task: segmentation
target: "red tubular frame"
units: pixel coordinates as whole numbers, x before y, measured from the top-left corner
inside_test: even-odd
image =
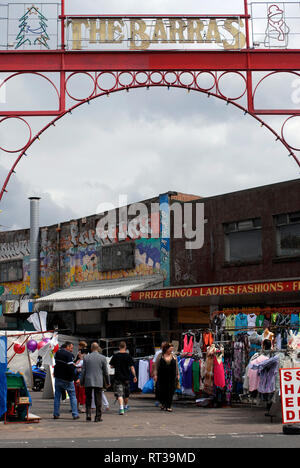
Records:
[[[185,72],[223,72],[220,78],[227,73],[245,74],[245,91],[242,96],[247,95],[247,107],[243,106],[236,102],[238,98],[228,98],[221,93],[217,81],[215,83],[216,92],[184,85],[179,81],[175,84],[168,84],[162,79],[160,83],[147,82],[144,87],[157,86],[172,86],[191,89],[205,93],[223,100],[228,104],[232,104],[253,117],[263,126],[272,132],[288,151],[289,155],[293,157],[299,168],[300,162],[294,151],[300,151],[288,144],[284,136],[284,129],[287,122],[293,117],[300,116],[300,110],[294,109],[255,109],[254,100],[258,86],[268,77],[276,73],[284,72],[298,75],[300,68],[300,50],[256,50],[251,48],[248,3],[244,0],[244,13],[240,15],[122,15],[74,15],[66,16],[65,9],[65,0],[61,0],[61,44],[59,50],[7,51],[0,51],[0,72],[9,72],[13,74],[5,82],[19,74],[29,73],[41,76],[46,79],[54,86],[58,96],[59,103],[58,110],[28,111],[16,111],[0,112],[0,123],[8,118],[34,117],[43,116],[50,116],[54,118],[34,136],[30,135],[29,141],[21,150],[12,152],[20,152],[7,177],[0,193],[0,202],[6,190],[9,180],[20,160],[33,143],[50,127],[67,114],[81,105],[95,98],[114,92],[143,86],[134,78],[138,72],[153,73],[161,73],[164,77],[169,71],[178,74]],[[154,17],[188,17],[192,18],[199,17],[210,18],[239,17],[245,20],[246,42],[246,49],[235,51],[220,51],[196,50],[184,51],[176,50],[130,51],[67,51],[66,46],[65,25],[67,17],[74,18],[101,17],[105,18]],[[97,78],[92,95],[85,99],[77,100],[76,105],[66,108],[66,96],[70,97],[66,87],[71,76],[76,73],[101,72],[113,73],[128,72],[133,76],[132,84],[128,86],[115,86],[113,90],[97,92]],[[287,115],[287,119],[283,123],[280,135],[269,125],[261,119],[258,115]],[[253,91],[253,72],[264,72],[268,73],[257,85]],[[60,78],[59,90],[51,80],[42,73],[56,72]],[[66,78],[67,72],[72,75]]]

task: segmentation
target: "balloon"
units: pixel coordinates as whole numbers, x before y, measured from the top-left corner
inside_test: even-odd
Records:
[[[38,343],[34,340],[29,340],[27,344],[27,349],[32,352],[35,352],[38,346]]]
[[[57,344],[54,348],[52,352],[53,352],[54,355],[59,349],[59,344]]]
[[[22,354],[25,350],[25,346],[23,345],[21,345],[17,343],[15,343],[13,348],[15,352],[15,353],[20,354]]]
[[[46,344],[52,340],[49,338],[44,338],[46,339],[41,340]]]
[[[37,346],[38,351],[39,350],[47,344],[44,340],[43,340],[39,342]]]

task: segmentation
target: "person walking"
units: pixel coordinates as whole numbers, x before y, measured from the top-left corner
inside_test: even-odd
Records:
[[[130,371],[132,374],[134,383],[136,383],[137,379],[135,371],[133,359],[132,358],[127,351],[126,343],[122,341],[119,346],[119,352],[113,355],[109,363],[111,367],[115,369],[114,388],[115,397],[118,399],[119,405],[119,414],[122,415],[129,410],[128,402],[130,393]]]
[[[155,368],[153,378],[156,385],[156,396],[157,400],[161,403],[161,410],[165,410],[172,413],[172,404],[177,382],[178,382],[180,377],[178,363],[176,358],[173,354],[174,349],[173,345],[167,342],[163,346],[162,353],[157,356]]]
[[[78,354],[75,362],[76,368],[75,390],[76,394],[77,401],[78,407],[78,411],[79,413],[83,413],[86,411],[83,409],[85,406],[86,400],[85,389],[80,383],[80,377],[82,369],[84,356],[88,353],[84,352],[87,351],[86,348],[79,348]]]
[[[162,352],[163,346],[168,342],[164,341],[161,344],[161,345],[160,349],[156,351],[153,360],[152,367],[151,378],[152,376],[152,379],[155,374],[156,362],[157,358]],[[155,406],[157,407],[159,406],[159,402],[157,399],[155,402]]]
[[[86,399],[86,420],[91,421],[92,396],[94,395],[96,410],[95,422],[99,422],[102,421],[102,391],[105,386],[105,379],[108,385],[109,379],[106,358],[100,354],[100,346],[95,342],[91,344],[91,353],[84,357],[83,362],[80,380],[81,385],[85,387]]]
[[[55,381],[54,410],[53,415],[54,419],[58,419],[60,416],[60,401],[63,393],[67,392],[69,396],[72,414],[74,420],[79,419],[76,395],[74,381],[76,377],[75,370],[76,368],[74,362],[73,349],[73,345],[71,342],[67,342],[56,352],[55,357],[54,375]]]

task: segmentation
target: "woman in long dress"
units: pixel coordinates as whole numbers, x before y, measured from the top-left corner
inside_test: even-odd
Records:
[[[161,410],[165,410],[172,413],[172,404],[177,382],[179,382],[179,372],[178,363],[176,358],[173,354],[174,349],[173,345],[169,343],[165,343],[162,349],[162,353],[157,356],[156,363],[154,374],[153,377],[156,384],[156,399],[160,402],[161,406]]]

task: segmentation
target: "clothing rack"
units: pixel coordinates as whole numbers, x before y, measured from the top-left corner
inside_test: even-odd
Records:
[[[153,359],[154,355],[149,355],[151,356],[138,357],[134,357],[133,360],[135,361]]]

